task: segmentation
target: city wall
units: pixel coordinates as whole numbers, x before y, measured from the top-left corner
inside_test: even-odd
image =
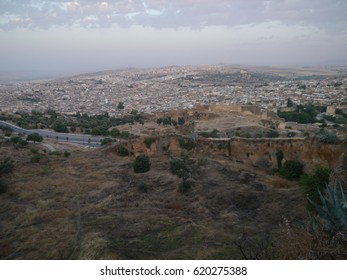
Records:
[[[305,171],[309,172],[317,166],[334,167],[338,161],[345,148],[345,144],[321,144],[319,139],[313,138],[306,139],[304,138],[281,138],[277,139],[271,138],[262,138],[256,139],[238,138],[236,137],[231,139],[213,139],[199,138],[196,142],[196,146],[191,152],[192,156],[199,157],[204,157],[225,156],[236,162],[247,164],[263,169],[272,169],[278,167],[276,156],[276,151],[281,151],[284,155],[283,164],[285,160],[298,160],[305,164]],[[146,154],[150,156],[180,156],[182,150],[180,143],[181,136],[173,135],[157,137],[155,142],[148,148],[144,143],[144,138],[139,138],[125,145],[133,155]]]

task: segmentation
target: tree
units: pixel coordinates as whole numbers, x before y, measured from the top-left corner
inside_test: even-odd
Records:
[[[138,155],[133,163],[133,168],[135,173],[145,173],[149,171],[151,167],[151,165],[150,158],[146,155]]]
[[[52,126],[53,130],[57,131],[55,132],[68,133],[68,129],[66,124],[62,121],[61,120],[57,120],[57,122],[56,120]]]
[[[207,163],[205,159],[200,159],[196,161],[190,160],[189,158],[189,154],[185,152],[182,152],[180,158],[171,158],[169,164],[170,162],[170,169],[171,173],[182,179],[182,181],[179,186],[179,188],[180,192],[184,193],[188,191],[191,187],[191,182],[188,180],[193,177],[192,176],[202,165],[206,165],[206,163]]]
[[[27,136],[27,141],[34,141],[34,143],[37,142],[41,142],[43,141],[43,137],[41,136],[37,133],[33,133]]]
[[[182,192],[187,192],[191,187],[191,185],[188,180],[191,176],[192,175],[190,167],[188,165],[188,156],[181,156],[181,158],[172,158],[170,161],[170,172],[183,180],[179,186],[179,190]]]

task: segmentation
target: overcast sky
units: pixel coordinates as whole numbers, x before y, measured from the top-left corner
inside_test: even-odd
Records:
[[[87,0],[72,1],[58,0],[54,1],[34,0],[0,0],[0,71],[36,71],[50,75],[60,75],[130,67],[145,67],[173,65],[210,64],[218,63],[260,65],[310,65],[347,64],[347,0],[341,0],[217,0],[121,0],[109,1]]]

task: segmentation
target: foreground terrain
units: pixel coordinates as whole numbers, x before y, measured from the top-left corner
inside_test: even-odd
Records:
[[[265,237],[273,234],[284,219],[292,221],[306,218],[303,199],[295,185],[280,178],[275,178],[261,171],[256,171],[223,158],[209,159],[197,172],[193,177],[193,186],[190,192],[183,194],[178,191],[179,179],[169,172],[168,158],[152,158],[152,169],[146,174],[135,174],[132,169],[132,157],[122,158],[108,151],[76,151],[68,158],[56,155],[48,155],[38,163],[30,162],[30,147],[15,151],[8,143],[1,146],[3,155],[17,154],[15,171],[9,181],[9,192],[0,196],[1,236],[0,235],[1,258],[6,259],[180,259],[206,259],[243,258],[237,244],[243,238],[265,241]],[[147,192],[138,188],[144,182],[147,187]],[[39,153],[46,153],[40,149]]]
[[[219,106],[202,110],[180,111],[147,116],[144,122],[118,126],[120,130],[130,132],[130,139],[115,138],[109,143],[96,149],[47,138],[41,143],[19,144],[5,134],[0,138],[0,163],[5,163],[7,158],[13,159],[13,170],[1,178],[8,188],[0,194],[0,259],[249,259],[346,259],[346,239],[329,238],[320,231],[312,231],[311,216],[306,210],[307,200],[297,181],[289,181],[281,177],[275,169],[279,165],[278,152],[282,153],[283,161],[295,159],[302,161],[306,170],[312,170],[318,164],[332,168],[338,165],[344,170],[346,163],[338,164],[340,156],[345,149],[343,142],[322,144],[313,132],[305,138],[302,131],[296,132],[299,137],[288,138],[288,129],[279,129],[276,138],[265,138],[277,121],[277,116],[265,120],[259,115],[250,112],[254,107],[239,107],[246,112],[218,111]],[[189,155],[186,164],[189,169],[189,191],[181,192],[182,180],[172,172],[170,163],[172,157],[179,158],[182,151]],[[150,170],[145,173],[134,173],[133,161],[139,153],[150,156]],[[185,125],[160,125],[157,120],[178,119],[184,115]],[[127,149],[127,153],[120,154],[119,146]]]

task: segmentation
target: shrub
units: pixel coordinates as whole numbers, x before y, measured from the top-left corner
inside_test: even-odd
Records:
[[[114,128],[110,131],[110,135],[115,138],[120,136],[120,132],[121,133],[119,129],[115,128]]]
[[[60,156],[61,154],[61,152],[59,151],[53,151],[49,152],[49,156],[50,155]]]
[[[303,173],[303,170],[304,166],[301,162],[294,160],[286,160],[284,164],[279,170],[280,175],[285,178],[289,180],[298,180]]]
[[[104,138],[103,140],[102,138],[101,145],[105,145],[112,142],[113,140],[110,138]]]
[[[33,148],[30,150],[32,154],[37,154],[39,150],[35,148]]]
[[[5,174],[7,174],[11,173],[14,167],[14,164],[12,159],[8,157],[4,159],[0,164],[0,177]]]
[[[191,188],[191,183],[189,181],[185,181],[183,180],[179,185],[179,190],[181,193],[185,193],[189,191]]]
[[[282,151],[281,150],[277,150],[279,151],[276,151],[276,157],[278,169],[280,169],[282,166],[282,161],[284,157],[284,155]]]
[[[129,153],[128,149],[123,146],[119,146],[118,148],[117,146],[117,154],[120,156],[124,157],[129,155]]]
[[[144,155],[138,155],[133,163],[133,168],[135,173],[145,173],[149,171],[151,167],[151,164],[150,159],[148,156]]]
[[[6,183],[4,181],[0,180],[0,194],[8,192],[7,191],[8,187]]]
[[[148,187],[146,183],[142,182],[143,183],[140,183],[138,187],[141,192],[146,193],[148,192]]]
[[[31,158],[31,162],[37,163],[44,157],[42,155],[38,154],[34,154]]]
[[[267,137],[270,138],[274,138],[279,137],[279,133],[275,130],[271,130],[267,132]]]
[[[179,145],[182,149],[186,149],[188,151],[193,150],[191,149],[195,148],[196,144],[193,140],[189,139],[179,139]]]
[[[329,177],[331,172],[331,169],[322,167],[316,167],[312,174],[304,174],[300,177],[299,184],[305,196],[311,201],[312,201],[317,204],[320,204],[320,199],[319,192],[321,192],[325,190],[327,185],[329,181]],[[308,210],[311,211],[315,208],[313,206],[310,202],[307,205]]]
[[[64,157],[68,158],[71,154],[69,151],[64,151]]]
[[[156,142],[155,141],[155,139],[153,138],[145,138],[144,141],[145,144],[148,149],[151,147],[152,143]]]
[[[325,132],[326,133],[322,133],[319,138],[321,143],[326,144],[335,144],[339,142],[337,135],[335,133]]]

